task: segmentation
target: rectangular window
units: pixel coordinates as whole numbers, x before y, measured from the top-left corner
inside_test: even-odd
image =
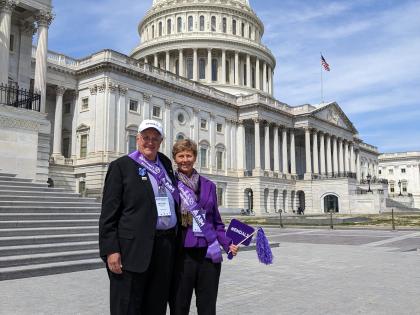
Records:
[[[199,79],[205,79],[206,73],[205,74],[206,66],[206,60],[204,58],[200,58],[199,61]]]
[[[193,16],[189,16],[188,19],[188,31],[191,31],[189,32],[193,31]]]
[[[200,148],[200,166],[204,168],[208,167],[207,166],[207,149],[205,148]]]
[[[236,32],[236,27],[237,23],[236,20],[233,20],[232,23],[232,34],[235,35],[236,35],[237,31]]]
[[[183,18],[179,17],[177,19],[177,31],[178,33],[182,31],[182,19]]]
[[[221,151],[217,151],[216,156],[216,162],[217,170],[222,170],[223,168],[223,152]]]
[[[223,197],[224,189],[221,187],[217,187],[217,197],[218,207],[223,206],[224,202]]]
[[[200,16],[200,28],[199,26],[200,31],[204,31],[205,24],[205,20],[204,16]]]
[[[216,31],[216,18],[217,17],[213,16],[211,18],[211,31],[214,32]]]
[[[69,150],[70,146],[70,138],[63,138],[62,147],[63,156],[66,158],[70,158]]]
[[[134,100],[130,100],[129,105],[129,110],[131,111],[138,112],[138,101]]]
[[[224,17],[222,20],[222,29],[223,33],[226,33],[227,31],[227,19]]]
[[[405,192],[406,194],[407,190],[407,182],[402,182],[402,192]]]
[[[217,132],[222,133],[223,129],[223,125],[221,123],[217,123],[216,126],[216,128]]]
[[[84,111],[89,109],[89,98],[87,97],[82,99],[81,110]]]
[[[87,140],[88,135],[81,135],[80,140],[80,158],[86,158],[87,154]]]
[[[382,171],[380,170],[378,170],[378,174],[381,175]]]
[[[134,135],[129,135],[128,140],[128,153],[130,153],[136,150],[137,148],[136,140],[136,136]]]
[[[393,169],[389,169],[388,171],[389,175],[393,175]]]
[[[9,49],[9,51],[12,52],[14,51],[14,36],[12,33],[10,36]]]
[[[71,104],[69,103],[65,103],[64,106],[64,114],[70,114],[71,112]]]
[[[161,108],[157,106],[153,106],[153,110],[152,113],[153,117],[157,118],[161,118]]]
[[[207,129],[207,120],[205,119],[201,119],[200,124],[201,129]]]
[[[187,78],[189,79],[193,79],[193,60],[192,58],[188,58],[187,61]]]
[[[404,168],[402,168],[401,171],[401,173],[406,173],[406,169]]]

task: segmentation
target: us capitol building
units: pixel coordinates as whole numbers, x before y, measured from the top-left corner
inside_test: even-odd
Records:
[[[342,213],[374,213],[384,209],[388,186],[378,176],[378,149],[360,139],[356,128],[336,102],[310,105],[291,106],[273,98],[273,77],[277,62],[271,50],[263,44],[264,25],[246,0],[156,0],[138,25],[140,42],[129,55],[106,49],[79,60],[48,50],[48,32],[54,17],[50,0],[0,0],[0,81],[1,85],[0,126],[0,168],[5,171],[82,193],[89,196],[100,196],[108,164],[120,156],[136,149],[135,139],[138,126],[143,119],[155,119],[162,122],[166,135],[160,151],[171,157],[171,148],[176,139],[191,138],[200,145],[196,169],[216,183],[220,207],[226,212],[252,208],[258,214],[296,211],[300,207],[305,209],[305,214],[320,213],[332,210]],[[38,37],[36,45],[32,47],[32,36]]]

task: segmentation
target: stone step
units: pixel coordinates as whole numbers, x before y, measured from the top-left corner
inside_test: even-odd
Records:
[[[29,236],[50,235],[54,235],[73,234],[94,233],[98,233],[99,229],[98,225],[90,225],[86,226],[62,227],[47,227],[25,228],[0,228],[0,237],[23,236]]]
[[[0,246],[0,257],[6,256],[19,255],[37,254],[44,253],[49,253],[67,251],[74,251],[87,250],[89,249],[94,250],[98,250],[98,241],[83,241],[79,242],[71,242],[42,244],[28,245]]]
[[[33,220],[64,220],[85,219],[98,219],[100,214],[98,213],[0,213],[0,221],[14,220],[18,221]]]
[[[6,173],[0,172],[0,177],[16,177],[16,174],[8,173]]]
[[[99,253],[98,249],[90,249],[88,250],[67,251],[59,252],[48,253],[34,254],[20,255],[8,256],[0,257],[0,268],[8,268],[16,266],[21,266],[30,265],[51,263],[60,262],[81,260],[88,259],[96,259],[99,257]]]
[[[8,176],[4,176],[0,175],[0,181],[8,181],[17,182],[15,181],[20,182],[28,182],[30,183],[34,181],[31,179],[24,178],[20,178]]]
[[[5,237],[0,237],[0,246],[4,246],[9,245],[11,246],[20,245],[49,244],[52,243],[74,242],[87,241],[98,241],[98,233],[86,233],[84,234],[71,234],[53,235],[31,236],[27,236]]]
[[[87,206],[79,207],[76,203],[75,206],[67,207],[54,207],[32,206],[24,206],[26,207],[18,206],[0,206],[0,213],[40,213],[97,213],[101,211],[101,207],[100,204],[94,205],[93,203],[90,207],[85,207]]]
[[[0,180],[0,187],[15,186],[22,186],[34,188],[43,187],[48,188],[48,187],[47,183],[41,183],[22,181],[16,181]]]
[[[72,192],[52,191],[31,191],[9,190],[4,190],[0,189],[0,199],[4,196],[16,195],[20,196],[35,197],[45,198],[46,197],[65,197],[80,198],[80,194]]]
[[[18,220],[0,221],[0,228],[23,228],[58,227],[74,227],[89,226],[98,225],[98,219],[76,219],[72,220],[28,220],[24,221]]]
[[[22,186],[12,185],[14,186],[6,185],[1,185],[0,188],[1,191],[5,191],[24,192],[33,192],[37,193],[42,192],[53,192],[51,193],[58,192],[62,192],[69,193],[68,191],[63,188],[53,188],[46,186],[40,187]]]
[[[0,198],[0,207],[3,206],[23,206],[23,207],[32,205],[39,206],[54,207],[58,208],[68,206],[66,207],[77,206],[90,206],[98,204],[97,202],[93,200],[89,201],[84,201],[82,200],[78,202],[71,201],[67,202],[63,201],[64,202],[54,201],[19,201],[13,202],[15,201],[4,201]]]
[[[7,280],[40,276],[50,275],[55,274],[72,272],[93,269],[104,268],[105,266],[104,262],[98,258],[96,259],[88,259],[72,261],[50,263],[33,265],[23,266],[10,267],[6,268],[0,268],[0,280]]]
[[[48,196],[50,195],[44,196],[23,196],[17,193],[16,195],[0,195],[0,203],[13,202],[14,204],[24,202],[29,203],[50,203],[54,202],[55,203],[59,202],[90,203],[97,203],[95,198],[81,198],[77,196]]]

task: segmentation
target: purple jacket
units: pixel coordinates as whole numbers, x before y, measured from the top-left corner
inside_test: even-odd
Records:
[[[198,202],[202,209],[206,211],[206,222],[212,225],[217,234],[217,238],[219,242],[222,246],[227,253],[232,239],[226,237],[225,226],[221,219],[221,217],[218,208],[217,202],[216,185],[212,182],[206,178],[200,175],[200,196]],[[190,248],[193,247],[207,247],[208,245],[205,237],[196,237],[193,232],[190,225],[187,230],[184,243],[184,247]]]

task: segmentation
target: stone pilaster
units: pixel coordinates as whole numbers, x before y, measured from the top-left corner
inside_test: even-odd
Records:
[[[313,133],[313,170],[314,174],[319,174],[319,169],[318,150],[318,134],[317,130],[314,130]]]
[[[237,145],[238,163],[237,167],[238,171],[238,176],[243,178],[246,165],[246,158],[245,137],[245,129],[243,120],[238,122],[237,135]]]
[[[143,94],[143,120],[146,119],[150,119],[150,103],[152,96],[152,95],[144,93]]]

